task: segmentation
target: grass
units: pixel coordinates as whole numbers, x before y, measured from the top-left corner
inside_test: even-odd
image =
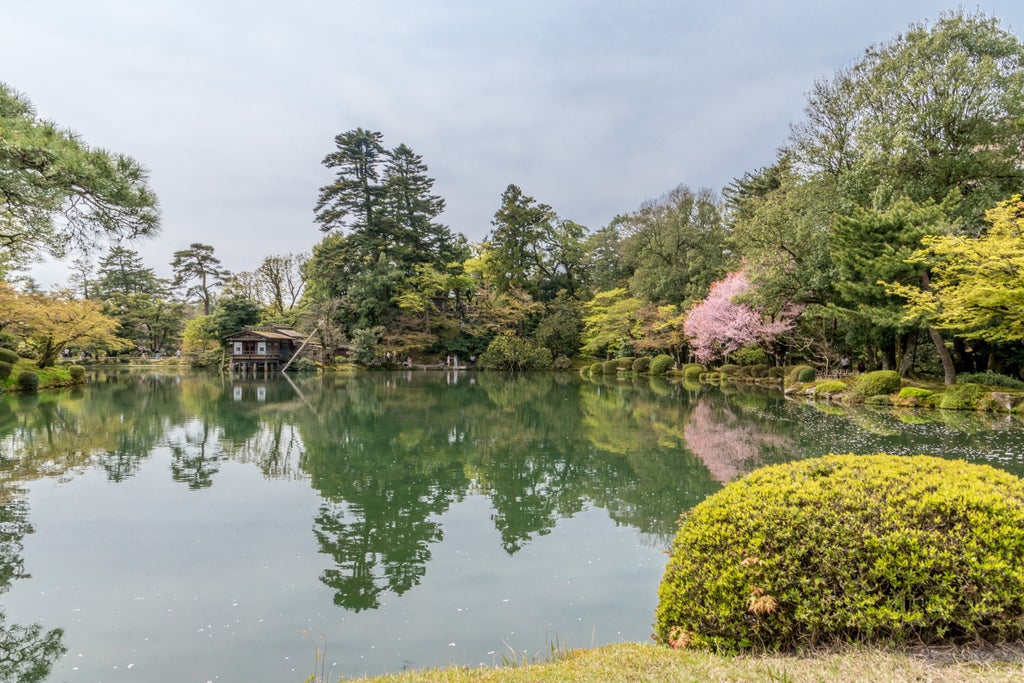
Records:
[[[722,656],[693,651],[677,651],[651,644],[624,643],[586,650],[574,650],[563,653],[553,662],[497,668],[454,667],[416,671],[359,680],[377,683],[537,683],[674,682],[736,683],[750,681],[767,681],[781,683],[831,682],[835,681],[904,683],[927,681],[934,683],[996,683],[1024,681],[1024,645],[963,648],[932,648],[896,653],[877,648],[852,647],[793,656]]]
[[[20,373],[24,371],[36,372],[40,379],[39,390],[48,388],[70,386],[74,386],[66,366],[56,366],[45,368],[38,368],[34,361],[22,358],[15,364],[9,377],[0,381],[0,391],[18,391],[17,380]]]

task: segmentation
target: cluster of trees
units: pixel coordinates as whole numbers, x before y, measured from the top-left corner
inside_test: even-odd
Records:
[[[779,363],[800,361],[828,367],[847,357],[901,372],[941,372],[950,383],[958,370],[1019,369],[1022,328],[1019,313],[1020,193],[1024,183],[1024,45],[995,19],[960,10],[869,49],[858,62],[813,85],[804,112],[770,166],[743,174],[720,193],[681,186],[592,232],[510,183],[500,199],[489,234],[474,245],[439,221],[445,206],[422,158],[404,144],[388,150],[380,133],[359,128],[340,134],[322,163],[336,175],[320,192],[314,215],[325,236],[309,255],[270,256],[254,271],[230,276],[221,270],[210,246],[196,244],[174,255],[175,282],[161,282],[117,245],[100,261],[95,280],[80,273],[80,298],[97,300],[119,324],[117,335],[137,348],[203,350],[240,325],[260,321],[290,324],[316,333],[327,350],[348,344],[356,359],[371,366],[406,358],[479,357],[482,366],[523,367],[565,364],[579,354],[601,357],[662,353],[712,364],[736,357]],[[36,157],[10,144],[0,148],[0,164],[27,170],[0,176],[0,263],[17,264],[11,244],[58,253],[91,230],[121,238],[150,231],[156,210],[142,173],[131,160],[101,167],[124,185],[112,197],[82,191],[82,183],[37,186]],[[5,90],[0,115],[30,131],[54,128],[35,120],[24,101]],[[82,145],[72,136],[57,134],[63,145]],[[60,147],[43,159],[75,155]]]

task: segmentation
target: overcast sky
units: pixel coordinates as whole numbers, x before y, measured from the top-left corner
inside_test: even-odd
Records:
[[[267,255],[309,251],[321,237],[311,207],[332,174],[320,164],[337,134],[360,126],[383,133],[387,148],[405,143],[422,156],[448,205],[442,220],[474,241],[485,237],[504,188],[510,183],[592,230],[681,184],[718,190],[745,172],[769,165],[801,112],[813,82],[855,62],[868,46],[891,39],[914,22],[931,21],[957,4],[917,0],[793,0],[643,0],[623,1],[549,0],[401,0],[0,0],[0,80],[29,97],[40,115],[78,133],[87,143],[130,155],[147,167],[162,210],[162,232],[156,239],[131,244],[160,275],[169,276],[171,254],[195,242],[212,245],[224,266],[234,271],[254,269]],[[1024,1],[994,0],[962,5],[998,17],[1005,28],[1024,36]],[[66,281],[67,269],[50,263],[32,271],[46,289]]]

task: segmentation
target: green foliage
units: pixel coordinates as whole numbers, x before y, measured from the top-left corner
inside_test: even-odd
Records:
[[[651,358],[648,356],[643,356],[635,359],[632,364],[632,371],[639,374],[648,373],[651,362]]]
[[[885,370],[862,373],[855,380],[849,393],[850,397],[855,400],[864,400],[873,396],[893,394],[900,391],[902,382],[897,372]]]
[[[79,136],[37,116],[28,100],[0,82],[0,187],[0,223],[3,239],[0,261],[25,261],[42,252],[62,258],[70,247],[92,248],[103,238],[130,238],[154,234],[160,225],[156,197],[147,184],[147,171],[131,158],[86,145]]]
[[[38,390],[40,383],[40,378],[38,373],[30,371],[22,371],[17,378],[17,385],[21,390],[28,391],[34,391]]]
[[[999,387],[1020,389],[1024,389],[1024,382],[1016,378],[991,371],[987,371],[982,373],[962,373],[956,376],[956,384],[962,384],[969,383],[982,385],[990,387]]]
[[[0,348],[0,361],[5,362],[12,365],[19,360],[19,355],[14,351],[10,349],[6,348]]]
[[[572,362],[570,358],[564,355],[561,355],[554,359],[553,364],[553,368],[561,370],[567,370],[572,368]]]
[[[316,362],[309,358],[298,358],[289,366],[288,370],[299,373],[315,373],[318,369]]]
[[[601,370],[602,374],[616,374],[618,371],[618,364],[616,360],[609,360],[601,363]]]
[[[977,410],[980,403],[987,394],[986,388],[978,384],[958,384],[947,386],[942,396],[939,408],[947,410]]]
[[[733,374],[738,377],[761,378],[768,376],[769,368],[766,364],[755,364],[751,365],[742,366]]]
[[[785,383],[787,386],[794,385],[800,382],[813,381],[814,377],[814,368],[808,365],[796,365],[785,369]],[[800,379],[801,375],[805,376],[808,374],[808,370],[811,378],[807,380]]]
[[[717,368],[717,372],[723,375],[730,375],[736,373],[740,368],[740,366],[734,364],[726,363]]]
[[[717,281],[730,269],[732,256],[725,246],[727,232],[722,216],[721,203],[709,189],[694,190],[681,185],[658,200],[647,202],[636,211],[622,218],[622,232],[627,235],[621,245],[626,261],[634,267],[628,288],[643,299],[678,305],[702,299],[708,292],[711,283]]]
[[[665,374],[674,365],[674,361],[672,357],[666,354],[659,354],[652,359],[650,364],[649,371],[652,376],[660,376]]]
[[[217,303],[213,313],[209,317],[204,326],[211,336],[223,343],[224,337],[240,331],[245,327],[256,325],[260,319],[260,307],[247,299],[237,296],[223,296]]]
[[[768,373],[768,377],[779,379],[784,379],[786,372],[785,368],[778,366],[774,366],[769,368]]]
[[[76,383],[82,383],[85,379],[85,367],[78,365],[71,365],[67,368],[71,380]]]
[[[931,396],[934,392],[930,390],[918,387],[903,387],[899,392],[898,396],[902,399],[910,398],[917,399],[922,399]]]
[[[730,357],[733,362],[742,366],[757,365],[767,365],[768,361],[768,357],[764,349],[758,346],[748,346],[733,352]]]
[[[727,651],[793,649],[848,642],[878,642],[901,645],[971,640],[1010,641],[1024,637],[1024,594],[1018,589],[1024,578],[1024,481],[994,468],[926,456],[848,455],[828,456],[760,469],[706,499],[683,518],[660,586],[655,639],[677,647],[693,646]]]
[[[171,266],[175,275],[174,284],[179,287],[186,286],[186,298],[195,297],[202,302],[204,315],[210,315],[213,300],[213,289],[223,283],[223,278],[228,272],[221,268],[220,260],[213,255],[214,247],[200,243],[192,243],[188,249],[174,252]]]
[[[635,359],[631,356],[625,356],[614,359],[614,363],[615,363],[618,370],[630,370],[632,366]]]
[[[825,380],[815,386],[814,389],[816,396],[826,396],[841,393],[845,391],[847,387],[846,383],[840,380]]]
[[[384,356],[381,347],[381,340],[386,330],[380,326],[369,328],[362,328],[353,330],[351,344],[351,357],[354,362],[368,367],[379,366],[383,361]]]
[[[807,366],[802,366],[796,376],[798,382],[809,382],[814,381],[816,374],[814,368]]]
[[[497,337],[491,342],[485,352],[479,357],[478,364],[481,369],[505,370],[509,371],[545,369],[552,367],[552,360],[550,351],[535,344],[530,341],[511,334],[505,334]]]
[[[13,364],[5,361],[0,360],[0,380],[7,379],[10,375],[13,368]]]
[[[704,366],[698,363],[687,363],[682,366],[681,370],[684,378],[696,379],[705,370]]]

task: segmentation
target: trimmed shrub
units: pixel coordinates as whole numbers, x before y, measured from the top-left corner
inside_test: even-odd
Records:
[[[865,400],[870,397],[874,396],[892,394],[900,391],[902,382],[897,372],[888,370],[880,370],[867,372],[857,376],[848,395],[855,400]]]
[[[76,383],[82,383],[85,379],[85,367],[78,365],[71,365],[67,367],[71,380]]]
[[[660,354],[652,359],[649,369],[651,376],[657,376],[664,375],[674,364],[672,357],[666,354]]]
[[[956,384],[946,387],[939,405],[940,409],[953,410],[977,410],[980,403],[987,393],[985,387],[977,384]]]
[[[4,362],[8,363],[12,365],[16,363],[19,359],[19,355],[14,351],[6,348],[0,347],[0,362]]]
[[[615,360],[610,360],[602,363],[601,368],[602,374],[616,374],[618,370],[618,366]]]
[[[762,468],[716,492],[683,517],[659,590],[654,638],[675,647],[692,646],[724,651],[794,649],[853,642],[876,642],[897,645],[985,640],[1016,640],[1024,636],[1024,591],[1019,590],[1024,571],[1024,480],[988,466],[924,456],[850,455],[829,456]]]
[[[40,378],[37,373],[30,371],[24,371],[18,374],[17,383],[19,388],[25,391],[37,391],[40,383]]]
[[[899,392],[899,398],[909,398],[922,399],[931,396],[934,392],[930,390],[918,387],[903,387]]]
[[[635,359],[631,356],[626,357],[622,357],[614,359],[614,361],[618,370],[630,370],[632,366]]]
[[[768,366],[765,364],[755,364],[753,365],[745,366],[741,367],[739,371],[736,374],[742,373],[742,375],[754,378],[760,378],[768,376]]]
[[[956,376],[956,384],[977,384],[992,387],[998,387],[1024,389],[1024,382],[1016,378],[991,371],[987,371],[982,373],[962,373]]]
[[[723,375],[727,375],[732,374],[736,372],[740,369],[740,366],[733,364],[725,363],[716,370]]]
[[[774,366],[769,368],[768,373],[768,377],[777,379],[781,379],[785,377],[785,368],[778,366]]]
[[[808,365],[797,365],[789,368],[785,378],[785,383],[788,385],[793,385],[799,382],[809,382],[814,380],[814,368]],[[809,375],[811,379],[801,379],[801,377],[805,377]]]
[[[825,396],[842,393],[847,389],[847,384],[839,380],[825,380],[814,387],[815,395],[818,396]]]
[[[686,378],[697,378],[705,369],[703,365],[696,363],[687,363],[681,368],[683,377]]]
[[[564,355],[560,355],[555,359],[553,363],[553,367],[560,370],[566,370],[571,369],[572,365],[572,361],[568,357]]]
[[[7,379],[10,375],[13,369],[13,366],[10,362],[0,361],[0,379]]]
[[[632,364],[632,371],[640,374],[648,372],[651,361],[651,357],[643,356],[635,359]]]

